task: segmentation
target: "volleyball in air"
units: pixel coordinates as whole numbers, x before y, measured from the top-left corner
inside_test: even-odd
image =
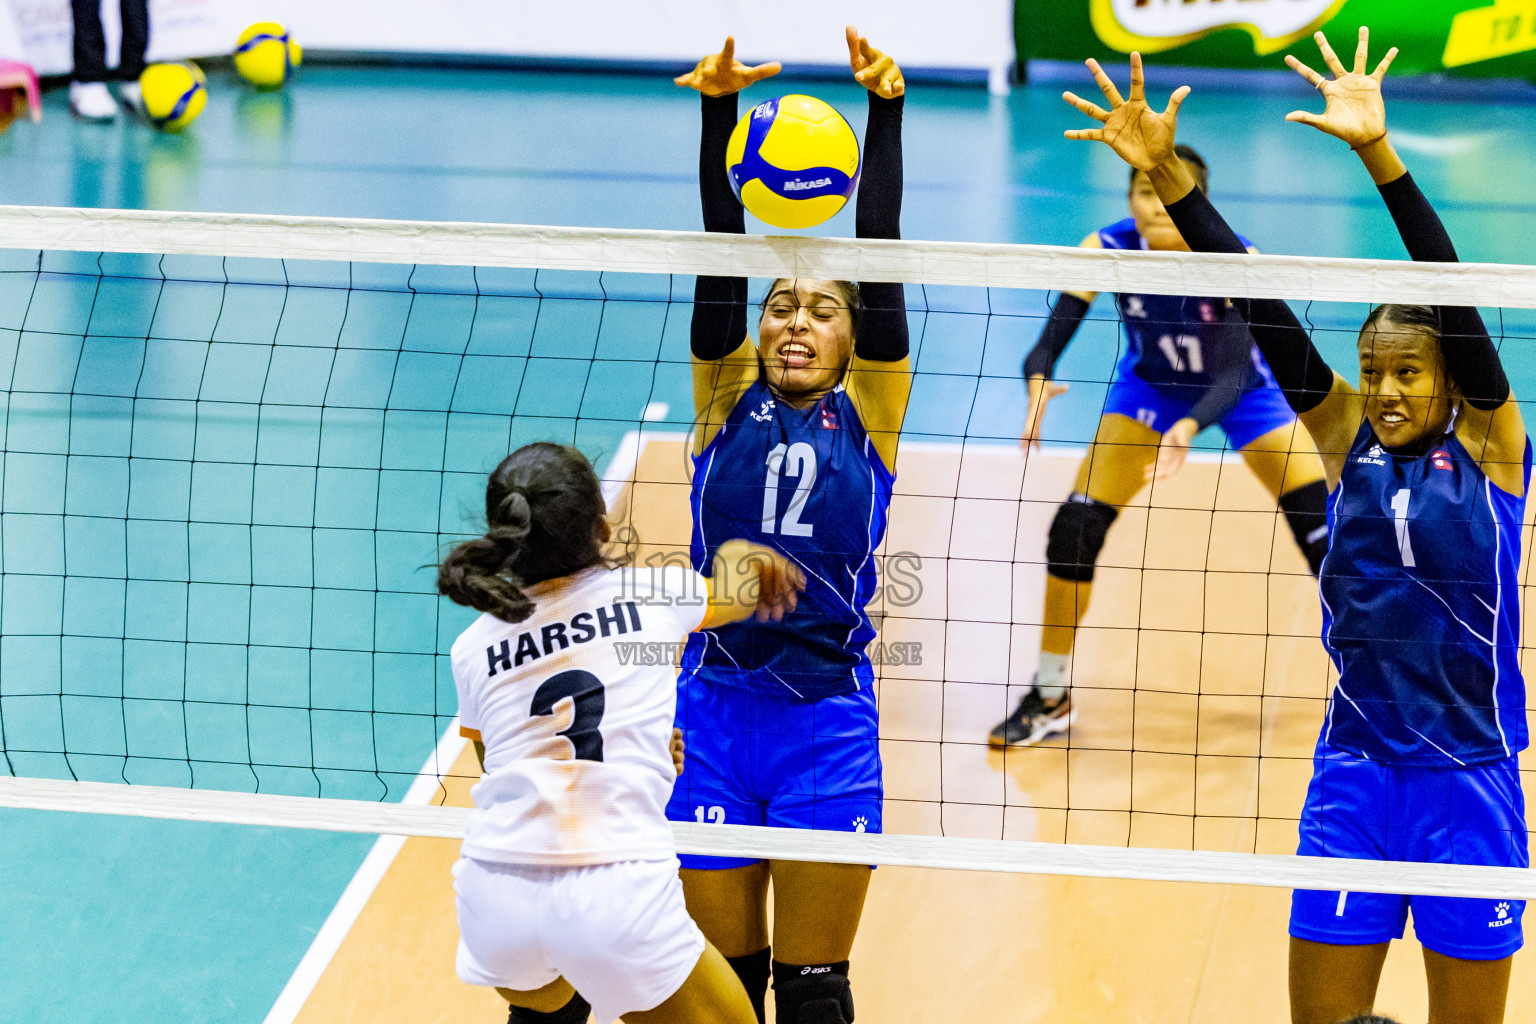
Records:
[[[302,50],[282,25],[272,22],[259,22],[250,26],[240,34],[233,56],[233,62],[238,73],[251,84],[262,89],[274,89],[283,86],[302,61]]]
[[[179,132],[199,116],[207,103],[207,88],[203,72],[196,65],[181,63],[157,63],[146,67],[139,79],[145,116],[156,128],[173,133]]]
[[[842,208],[857,184],[860,166],[859,144],[853,129],[833,107],[814,97],[792,94],[760,103],[745,115],[734,129],[727,148],[727,173],[734,191],[746,209],[763,222],[781,228],[808,228],[825,222]]]

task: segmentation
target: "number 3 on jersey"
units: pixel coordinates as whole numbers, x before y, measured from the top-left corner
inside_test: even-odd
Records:
[[[592,673],[581,670],[568,670],[552,676],[539,686],[533,697],[530,709],[530,716],[553,716],[557,723],[568,719],[571,723],[555,735],[569,742],[561,745],[567,749],[552,755],[559,760],[579,759],[599,762],[603,760],[603,738],[598,729],[605,712],[605,694],[602,682]]]
[[[779,533],[786,536],[812,537],[813,524],[802,523],[799,518],[806,506],[817,475],[816,450],[807,442],[796,442],[790,445],[779,443],[768,454],[764,495],[762,529],[765,534]],[[779,482],[782,476],[797,477],[798,482],[782,520],[778,517]]]

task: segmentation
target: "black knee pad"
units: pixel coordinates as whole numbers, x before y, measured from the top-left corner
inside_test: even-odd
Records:
[[[518,1006],[511,1006],[507,1024],[587,1024],[592,1008],[578,993],[561,1009],[550,1013],[542,1013]]]
[[[850,1024],[854,1019],[854,1007],[847,973],[850,962],[812,965],[792,965],[774,961],[772,966],[776,1011],[776,1024]]]
[[[757,952],[739,957],[727,958],[727,961],[740,980],[752,1005],[758,1024],[765,1024],[765,999],[771,968],[771,955],[769,947]]]
[[[1327,553],[1329,540],[1326,516],[1327,489],[1324,481],[1315,481],[1284,494],[1279,498],[1279,503],[1298,546],[1306,557],[1313,576],[1318,575],[1324,557]]]
[[[1094,577],[1096,563],[1109,529],[1119,514],[1117,507],[1074,492],[1058,509],[1050,528],[1047,546],[1047,572],[1060,579],[1077,582],[1090,582]]]

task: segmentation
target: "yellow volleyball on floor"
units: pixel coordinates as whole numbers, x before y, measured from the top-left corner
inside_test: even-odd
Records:
[[[139,80],[145,117],[157,128],[172,133],[179,132],[199,116],[207,102],[206,80],[202,71],[195,65],[183,63],[158,63],[146,67]]]
[[[759,104],[740,120],[728,143],[726,165],[732,188],[747,210],[765,223],[784,228],[806,228],[822,223],[838,212],[853,192],[859,176],[860,160],[858,139],[846,120],[832,107],[818,98],[791,94]]]
[[[258,88],[273,89],[283,86],[302,61],[302,49],[282,25],[272,22],[260,22],[252,25],[240,34],[233,56],[234,66],[240,75]]]

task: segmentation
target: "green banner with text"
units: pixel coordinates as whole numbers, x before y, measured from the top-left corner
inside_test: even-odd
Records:
[[[1157,64],[1238,68],[1284,68],[1283,56],[1290,51],[1315,64],[1317,53],[1307,37],[1322,28],[1341,53],[1351,52],[1358,27],[1368,24],[1372,33],[1372,62],[1391,45],[1401,49],[1393,73],[1447,72],[1467,76],[1536,79],[1536,0],[1017,0],[1016,35],[1020,58],[1067,60],[1098,59],[1123,61],[1125,54],[1137,49]]]

